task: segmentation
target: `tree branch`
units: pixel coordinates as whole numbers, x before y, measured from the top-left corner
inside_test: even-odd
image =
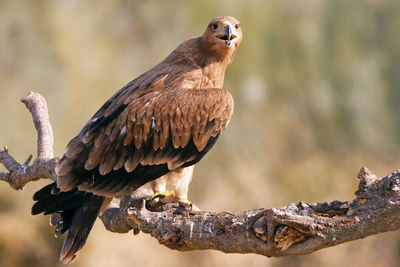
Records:
[[[58,158],[54,158],[53,145],[53,133],[49,118],[46,100],[38,93],[31,92],[31,93],[21,99],[21,100],[31,113],[35,127],[38,133],[37,150],[37,156],[32,165],[28,166],[33,156],[31,154],[23,164],[19,164],[9,153],[7,146],[4,147],[4,150],[0,150],[0,161],[6,168],[9,172],[8,173],[0,172],[0,179],[10,184],[13,189],[18,190],[22,189],[28,182],[37,180],[41,178],[48,178],[56,180],[55,169],[56,162]]]
[[[131,196],[123,197],[119,205],[112,203],[100,217],[107,230],[124,234],[132,229],[134,234],[141,232],[150,234],[167,247],[180,251],[213,249],[229,253],[253,253],[268,256],[284,256],[310,253],[320,249],[383,232],[398,230],[400,226],[400,172],[396,171],[383,178],[378,178],[364,167],[359,171],[360,184],[354,200],[344,202],[336,201],[328,203],[297,203],[278,208],[250,210],[241,212],[220,212],[194,211],[177,203],[166,203],[153,208],[148,205],[151,193],[140,189]],[[45,100],[38,94],[32,93],[22,99],[32,114],[35,126],[38,131],[38,156],[32,165],[28,166],[30,158],[23,164],[17,163],[9,154],[7,148],[0,152],[0,161],[10,173],[0,173],[0,179],[6,181],[15,189],[21,189],[26,183],[42,178],[56,179],[54,168],[58,159],[53,157],[53,138]]]
[[[152,210],[146,207],[146,197],[141,199],[129,197],[124,198],[121,202],[120,209],[114,206],[109,208],[101,217],[108,230],[118,232],[126,232],[133,227],[140,227],[141,231],[152,235],[162,244],[172,249],[183,251],[192,250],[213,249],[228,253],[253,253],[268,256],[286,256],[310,253],[320,249],[383,232],[398,230],[400,226],[400,174],[396,171],[383,178],[377,178],[364,166],[359,172],[360,184],[354,200],[345,202],[335,201],[328,203],[298,203],[279,208],[250,210],[241,212],[194,212],[186,209],[176,204],[169,204],[161,210]]]

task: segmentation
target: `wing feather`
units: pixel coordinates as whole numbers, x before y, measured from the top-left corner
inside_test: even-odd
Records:
[[[118,159],[118,160],[113,169],[113,170],[117,170],[123,167],[129,156],[127,147],[123,147],[121,150],[121,151],[120,155],[115,155]]]
[[[72,140],[68,146],[65,154],[58,164],[58,185],[62,191],[70,189],[70,181],[74,181],[74,186],[80,185],[78,189],[105,195],[120,194],[129,190],[135,189],[149,179],[155,179],[169,171],[184,165],[196,163],[210,148],[229,122],[233,109],[233,100],[229,92],[223,89],[193,89],[163,88],[165,89],[130,95],[121,93],[110,103],[106,103],[104,111],[96,113],[93,119],[89,121],[78,136]],[[90,179],[84,176],[91,174]],[[132,99],[127,102],[127,97]],[[117,106],[123,104],[123,108]],[[95,123],[101,123],[100,127]]]
[[[129,155],[127,160],[124,165],[125,168],[127,172],[132,172],[138,165],[141,160],[141,156],[140,150],[136,149],[134,152]]]

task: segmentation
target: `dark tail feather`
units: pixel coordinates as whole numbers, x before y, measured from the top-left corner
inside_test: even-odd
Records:
[[[105,197],[95,195],[75,189],[65,192],[60,192],[57,188],[55,183],[46,186],[34,194],[34,198],[37,202],[32,206],[32,214],[35,215],[41,213],[48,214],[53,213],[51,220],[51,225],[56,227],[55,232],[56,238],[68,230],[60,255],[60,260],[64,263],[71,263],[76,259],[80,251],[84,245],[97,217],[97,216],[104,201]]]
[[[60,255],[60,260],[64,263],[70,263],[74,261],[83,247],[92,228],[105,198],[101,196],[92,195],[92,198],[86,202],[77,209],[74,214],[67,233]]]

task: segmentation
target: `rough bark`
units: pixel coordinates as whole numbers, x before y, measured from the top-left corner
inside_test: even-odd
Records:
[[[363,166],[358,175],[360,181],[355,200],[342,202],[336,201],[328,203],[297,203],[278,208],[250,210],[241,212],[220,212],[194,211],[178,203],[161,203],[156,208],[148,205],[151,193],[139,190],[131,196],[124,197],[118,205],[112,203],[100,217],[107,230],[124,234],[132,229],[134,234],[141,232],[150,234],[162,244],[172,249],[183,251],[209,249],[213,249],[229,253],[253,253],[268,256],[284,256],[310,253],[320,249],[383,232],[398,230],[400,226],[400,172],[396,171],[382,178],[378,178]],[[32,93],[22,99],[32,114],[35,126],[38,132],[38,155],[33,164],[29,165],[31,155],[24,164],[17,163],[10,155],[7,148],[0,152],[0,161],[7,169],[9,173],[0,173],[0,179],[9,183],[14,190],[22,189],[26,183],[42,178],[56,179],[54,170],[57,160],[53,155],[53,137],[45,100],[40,94]]]
[[[0,179],[10,184],[13,189],[20,190],[29,182],[44,178],[56,179],[55,170],[56,161],[59,159],[54,157],[53,146],[53,133],[49,118],[46,100],[40,94],[33,92],[29,92],[31,93],[21,99],[32,115],[34,125],[38,133],[37,150],[37,157],[31,166],[29,164],[32,158],[31,154],[23,164],[18,163],[9,153],[7,145],[4,150],[0,150],[0,161],[6,168],[9,172],[8,173],[0,172]]]

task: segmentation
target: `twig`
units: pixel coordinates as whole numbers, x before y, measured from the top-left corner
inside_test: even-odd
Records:
[[[18,190],[22,189],[28,182],[37,180],[41,178],[49,178],[55,180],[56,178],[55,171],[55,165],[58,158],[54,158],[53,145],[53,131],[49,119],[47,105],[45,99],[38,93],[31,92],[30,94],[22,98],[20,101],[24,103],[31,113],[35,127],[38,133],[37,150],[37,156],[32,165],[28,166],[32,158],[31,154],[25,162],[26,163],[20,164],[9,154],[9,150],[7,146],[4,147],[4,150],[0,150],[0,161],[6,168],[9,172],[8,173],[0,172],[0,179],[10,184],[13,189]]]

